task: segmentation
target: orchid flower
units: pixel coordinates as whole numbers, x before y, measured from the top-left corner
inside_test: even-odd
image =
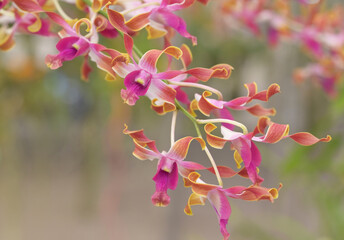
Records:
[[[226,102],[226,101],[207,98],[212,95],[209,91],[205,91],[202,95],[195,94],[195,99],[192,104],[194,110],[198,110],[205,115],[208,116],[213,112],[214,112],[221,116],[225,114],[226,108],[229,108],[235,110],[245,110],[253,115],[258,116],[264,116],[275,115],[275,109],[272,108],[268,109],[263,108],[261,105],[257,104],[250,107],[244,106],[249,103],[253,100],[267,101],[275,94],[280,92],[280,88],[278,84],[273,84],[268,87],[268,89],[257,93],[257,86],[255,82],[247,84],[243,84],[247,90],[247,96],[242,96]]]
[[[186,24],[182,18],[174,14],[173,12],[191,6],[196,0],[185,0],[181,1],[177,0],[169,1],[171,0],[151,0],[137,1],[124,1],[120,0],[115,2],[115,3],[125,8],[121,13],[110,8],[110,5],[107,5],[107,12],[109,16],[109,20],[116,29],[128,35],[132,32],[136,32],[144,28],[148,31],[148,38],[150,39],[165,36],[171,28],[177,31],[181,35],[186,38],[190,39],[195,46],[197,43],[197,38],[191,35],[186,28]],[[205,4],[207,1],[201,1]]]
[[[278,193],[282,185],[280,184],[279,188],[265,188],[257,185],[253,185],[249,187],[237,186],[225,189],[220,186],[215,185],[207,184],[200,179],[200,174],[196,172],[191,172],[188,177],[189,178],[184,178],[184,187],[191,187],[192,193],[189,198],[186,206],[184,212],[188,215],[192,215],[191,206],[196,205],[205,205],[205,201],[207,198],[215,211],[217,216],[220,227],[220,230],[224,238],[224,240],[228,240],[230,235],[226,228],[227,223],[231,213],[231,207],[228,201],[227,197],[249,201],[268,200],[272,202],[278,197]]]
[[[86,80],[91,69],[87,61],[87,56],[90,56],[91,60],[95,62],[99,68],[107,72],[107,79],[112,79],[116,78],[116,74],[112,69],[112,61],[115,59],[120,59],[123,61],[127,61],[126,56],[116,50],[107,48],[102,45],[97,43],[98,39],[97,34],[97,30],[101,31],[107,29],[107,23],[98,21],[97,26],[87,18],[83,18],[77,21],[68,19],[66,20],[59,15],[53,12],[46,11],[42,8],[41,3],[35,0],[29,0],[25,1],[19,0],[14,0],[17,6],[22,10],[38,16],[39,13],[46,13],[51,21],[63,28],[59,33],[61,39],[56,46],[59,53],[56,55],[47,55],[45,60],[48,67],[55,69],[61,67],[64,61],[69,61],[79,56],[86,56],[81,70],[82,78]],[[81,24],[85,24],[87,27],[86,31],[90,33],[85,36],[82,35],[80,30]],[[96,20],[96,15],[93,14],[94,18],[91,20]],[[73,27],[70,26],[71,23]]]
[[[259,150],[253,142],[276,143],[285,138],[290,138],[301,145],[308,146],[312,145],[318,142],[328,142],[332,139],[329,135],[325,138],[320,139],[307,132],[301,132],[289,135],[289,125],[273,123],[268,117],[261,117],[258,121],[257,125],[254,131],[246,134],[234,131],[231,130],[221,125],[221,132],[224,137],[219,137],[212,134],[212,133],[217,127],[213,124],[206,124],[204,128],[207,135],[207,141],[209,145],[215,148],[222,149],[226,142],[230,142],[232,146],[235,150],[234,157],[239,169],[241,164],[243,161],[250,179],[255,184],[260,184],[263,180],[258,174],[258,168],[261,162],[261,156]]]
[[[222,18],[221,22],[226,22],[230,28],[237,25],[232,22],[238,22],[247,27],[252,34],[259,35],[266,33],[268,42],[271,46],[275,46],[282,40],[292,41],[301,45],[314,63],[307,66],[302,69],[298,69],[293,73],[296,80],[304,79],[305,76],[319,83],[330,96],[336,96],[336,86],[340,79],[341,73],[343,70],[343,56],[344,36],[343,26],[344,21],[343,8],[340,6],[335,6],[331,8],[326,8],[323,1],[317,1],[299,0],[300,14],[295,14],[292,10],[292,3],[287,1],[279,0],[270,1],[262,0],[245,1],[233,0],[227,0],[220,4],[220,10],[222,14],[218,14]]]
[[[11,7],[10,9],[2,10],[0,13],[0,23],[2,27],[0,30],[0,50],[8,50],[12,48],[15,44],[14,40],[14,36],[16,32],[22,32],[27,33],[44,36],[49,36],[54,35],[49,31],[50,25],[48,19],[41,19],[38,14],[34,13],[26,12],[27,13],[19,12],[16,8]],[[4,1],[3,4],[7,4]],[[8,26],[13,25],[10,27]]]
[[[162,54],[167,54],[177,59],[181,58],[183,55],[183,51],[179,48],[172,46],[167,47],[163,50],[157,50],[155,49],[147,51],[137,63],[135,62],[132,54],[133,50],[133,42],[132,38],[124,34],[124,38],[126,49],[134,62],[126,64],[122,61],[121,62],[113,61],[113,69],[120,77],[124,78],[125,89],[121,91],[121,95],[125,102],[130,105],[134,105],[139,98],[139,96],[146,96],[152,100],[152,107],[158,114],[162,114],[175,110],[174,101],[176,97],[176,91],[172,86],[165,83],[164,80],[175,80],[179,77],[179,80],[184,80],[186,75],[189,74],[198,80],[203,81],[208,81],[211,77],[224,78],[228,78],[231,71],[231,66],[224,64],[216,65],[209,69],[205,68],[195,68],[187,70],[170,70],[163,72],[158,72],[156,65]],[[186,62],[186,58],[183,58],[182,62]]]
[[[158,159],[157,172],[153,179],[156,184],[156,190],[152,197],[152,203],[157,206],[166,206],[170,203],[170,198],[167,193],[167,189],[175,190],[178,182],[178,172],[182,177],[186,178],[190,172],[200,169],[206,169],[202,165],[192,162],[184,161],[188,152],[190,143],[194,140],[198,141],[204,150],[205,142],[201,138],[185,137],[180,139],[173,144],[168,152],[159,152],[155,145],[155,141],[149,139],[144,135],[143,130],[133,131],[128,131],[127,126],[122,133],[129,135],[133,140],[135,145],[135,149],[133,153],[134,156],[141,160],[151,160]]]

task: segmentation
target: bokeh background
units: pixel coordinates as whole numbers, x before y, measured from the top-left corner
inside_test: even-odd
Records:
[[[80,80],[81,59],[64,63],[63,67],[55,71],[48,70],[44,63],[45,54],[56,54],[57,39],[17,35],[15,48],[10,51],[0,53],[0,240],[78,239],[87,240],[99,239],[106,240],[192,240],[221,239],[217,218],[210,204],[193,207],[194,217],[186,216],[183,211],[191,189],[184,189],[181,180],[177,191],[170,191],[171,203],[166,209],[152,206],[150,199],[155,189],[153,179],[157,162],[139,161],[132,156],[133,145],[129,137],[121,135],[126,122],[131,130],[144,128],[148,137],[155,139],[160,150],[169,149],[171,114],[158,116],[149,107],[148,99],[141,98],[133,108],[122,103],[119,93],[123,85],[121,80],[111,82],[104,80],[104,73],[95,69],[92,73],[89,82]],[[231,64],[235,69],[229,80],[209,80],[211,86],[221,89],[227,100],[246,94],[243,84],[255,81],[261,91],[273,83],[279,83],[282,92],[273,97],[265,106],[276,107],[277,113],[273,121],[290,125],[291,132],[308,131],[321,138],[331,133],[333,140],[329,143],[320,143],[312,147],[302,147],[287,139],[274,145],[259,144],[263,159],[261,173],[267,187],[277,187],[281,181],[284,185],[276,202],[245,202],[231,199],[232,213],[229,222],[229,230],[234,240],[340,240],[344,237],[344,87],[337,98],[331,99],[317,86],[309,81],[298,85],[292,81],[292,70],[305,64],[308,60],[297,45],[286,42],[273,49],[267,47],[265,38],[256,38],[248,33],[233,31],[211,20],[215,13],[211,9],[198,5],[182,12],[190,32],[198,37],[199,46],[192,47],[194,58],[192,66],[208,67],[222,62]],[[177,138],[195,134],[191,123],[180,113],[177,124]],[[219,165],[224,164],[235,167],[230,149],[226,148],[221,151],[211,150]],[[142,50],[161,47],[161,40],[146,41],[146,32],[141,32],[135,41]],[[192,145],[187,159],[209,165],[206,155],[199,150],[197,143]],[[235,113],[235,118],[253,128],[258,119],[244,113]],[[121,50],[123,46],[121,39],[100,40],[107,46]],[[224,181],[227,187],[250,182],[235,178]],[[217,182],[214,176],[202,173],[211,182]],[[174,42],[177,46],[186,41],[177,37]]]

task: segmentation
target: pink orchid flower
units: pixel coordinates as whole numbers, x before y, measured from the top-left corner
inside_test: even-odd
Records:
[[[263,180],[258,174],[258,168],[261,162],[261,156],[259,150],[253,142],[276,143],[285,138],[290,138],[301,145],[308,146],[312,145],[318,142],[328,142],[332,139],[329,135],[325,138],[320,139],[307,132],[301,132],[289,135],[289,125],[273,123],[268,117],[261,117],[258,121],[257,125],[253,132],[245,134],[233,131],[223,126],[221,128],[222,137],[217,137],[211,133],[217,128],[214,124],[206,124],[204,128],[207,135],[207,140],[210,146],[215,148],[222,149],[226,142],[230,142],[233,148],[235,149],[234,158],[239,168],[242,161],[244,164],[250,179],[255,184],[260,184]]]
[[[122,12],[118,12],[109,8],[111,6],[107,4],[107,11],[110,23],[118,30],[129,35],[133,32],[136,32],[144,28],[146,28],[148,32],[148,38],[156,38],[164,36],[167,34],[170,28],[174,29],[182,36],[192,40],[192,44],[197,45],[197,38],[191,35],[186,28],[186,24],[182,18],[174,14],[174,12],[190,6],[197,0],[185,0],[181,1],[177,0],[161,0],[155,1],[149,0],[145,0],[143,4],[141,1],[133,1],[129,2],[123,1],[118,2],[126,9]],[[205,4],[206,0],[201,2]],[[140,5],[145,6],[140,8]],[[130,19],[126,20],[129,16]]]
[[[222,78],[228,78],[231,71],[231,66],[224,64],[216,65],[209,69],[205,68],[195,68],[187,70],[170,70],[163,72],[158,72],[156,65],[163,53],[178,59],[183,56],[183,50],[174,46],[170,46],[162,50],[153,49],[146,52],[139,61],[138,63],[135,62],[132,55],[133,49],[133,39],[127,35],[124,35],[125,46],[127,51],[133,60],[133,63],[128,63],[113,61],[113,69],[120,77],[124,78],[124,84],[126,88],[121,91],[121,95],[125,102],[130,105],[134,105],[140,96],[146,96],[152,100],[152,108],[159,114],[163,114],[172,111],[176,109],[174,103],[176,96],[176,91],[173,86],[165,83],[164,80],[176,80],[177,77],[180,80],[184,80],[186,75],[188,74],[201,81],[208,81],[211,77]],[[186,60],[186,58],[182,58],[183,64]]]
[[[249,201],[270,200],[268,201],[273,202],[278,197],[278,193],[282,185],[280,184],[279,188],[265,188],[257,185],[253,185],[249,187],[237,186],[225,189],[220,186],[208,184],[204,183],[200,178],[200,174],[196,172],[193,172],[189,174],[188,178],[184,178],[184,187],[191,187],[192,193],[189,198],[186,206],[184,212],[188,215],[192,215],[191,206],[196,205],[205,205],[205,201],[207,198],[215,211],[219,222],[221,232],[224,240],[228,240],[230,235],[227,230],[226,226],[231,213],[231,207],[228,201],[227,197]]]
[[[59,52],[57,55],[47,55],[46,60],[46,64],[52,69],[56,69],[62,66],[64,61],[69,61],[79,56],[85,56],[85,61],[82,67],[82,75],[83,79],[87,79],[90,68],[87,62],[88,55],[91,59],[91,60],[95,62],[99,68],[107,72],[108,76],[108,79],[116,79],[116,74],[112,68],[112,63],[115,58],[118,61],[127,61],[126,56],[116,50],[107,48],[102,45],[95,42],[92,36],[88,37],[83,36],[80,32],[80,28],[81,24],[87,24],[87,31],[95,31],[95,27],[89,20],[84,18],[79,20],[75,23],[73,27],[70,27],[68,23],[59,16],[55,14],[49,13],[49,17],[56,23],[60,25],[63,29],[60,33],[61,39],[56,46],[56,47]]]
[[[205,146],[205,142],[201,138],[185,137],[175,142],[168,152],[159,152],[155,145],[155,141],[149,139],[144,135],[143,130],[133,131],[129,131],[126,127],[122,133],[129,135],[133,139],[135,146],[133,153],[134,156],[141,160],[151,160],[158,159],[157,173],[153,178],[156,184],[156,190],[152,197],[152,203],[157,206],[166,206],[170,203],[170,198],[167,193],[167,189],[175,190],[178,183],[178,172],[183,178],[187,177],[190,172],[200,169],[207,169],[199,164],[192,162],[184,161],[188,152],[189,146],[193,140],[197,140],[201,145],[203,150]]]
[[[64,29],[59,32],[61,39],[56,46],[59,52],[57,55],[48,55],[46,58],[46,65],[52,69],[56,69],[62,66],[64,61],[69,61],[79,56],[86,56],[81,70],[82,78],[86,80],[91,69],[87,61],[87,57],[90,56],[91,60],[95,62],[99,68],[107,72],[108,74],[108,79],[113,79],[116,77],[116,73],[112,69],[112,62],[115,58],[118,61],[126,61],[125,55],[113,49],[109,49],[100,44],[97,43],[98,38],[96,33],[97,28],[89,19],[83,18],[75,22],[72,27],[59,15],[53,12],[45,11],[42,7],[45,3],[45,1],[28,0],[13,0],[19,8],[25,11],[35,14],[43,13],[47,14],[51,21],[52,21]],[[80,28],[81,24],[86,24],[87,27],[86,31],[90,32],[89,36],[83,36],[80,32]]]
[[[218,100],[207,98],[212,95],[210,92],[206,91],[201,95],[196,94],[195,97],[196,105],[196,109],[203,113],[204,115],[209,116],[211,112],[222,110],[228,108],[235,110],[245,110],[250,113],[256,116],[260,116],[275,115],[275,109],[264,109],[261,105],[257,104],[253,106],[249,107],[245,105],[249,103],[254,100],[267,101],[274,95],[280,92],[280,88],[278,84],[273,84],[268,87],[268,89],[257,93],[257,86],[255,82],[252,83],[244,84],[244,85],[248,92],[246,96],[239,97],[229,101]]]
[[[15,45],[14,36],[16,32],[27,33],[44,36],[49,36],[54,35],[50,31],[50,22],[46,19],[41,19],[38,14],[34,13],[27,12],[25,13],[21,12],[14,8],[11,8],[6,11],[10,11],[14,16],[4,15],[0,14],[0,24],[3,24],[3,28],[0,31],[0,50],[9,50]],[[5,27],[5,26],[13,25],[10,27]]]

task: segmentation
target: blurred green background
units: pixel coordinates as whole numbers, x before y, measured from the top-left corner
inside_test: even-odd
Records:
[[[81,59],[64,63],[63,67],[55,71],[48,70],[44,63],[45,54],[56,54],[55,44],[58,40],[18,35],[16,48],[0,54],[0,240],[75,239],[129,240],[133,239],[152,240],[186,240],[221,239],[217,218],[210,204],[202,207],[194,206],[194,217],[186,216],[183,211],[191,189],[184,189],[181,180],[177,191],[170,192],[171,203],[166,209],[152,206],[150,198],[156,187],[151,179],[155,174],[156,162],[141,162],[132,156],[133,145],[129,137],[121,135],[126,122],[131,130],[144,128],[148,138],[157,140],[158,149],[162,151],[169,148],[171,114],[158,116],[149,107],[149,100],[141,98],[133,108],[122,103],[119,93],[123,85],[121,80],[111,82],[104,80],[105,74],[94,67],[89,83],[80,80]],[[290,124],[291,133],[309,131],[321,138],[331,133],[333,140],[329,143],[320,143],[312,147],[302,147],[288,139],[274,145],[258,144],[263,156],[261,175],[265,180],[265,187],[277,187],[281,181],[284,185],[276,202],[246,202],[230,199],[232,211],[228,226],[232,239],[243,240],[342,240],[344,235],[344,103],[344,87],[337,99],[329,99],[319,87],[309,82],[297,85],[292,80],[292,69],[305,65],[307,60],[295,44],[284,43],[273,49],[267,47],[264,39],[258,39],[248,34],[232,32],[211,21],[212,9],[198,5],[183,12],[190,32],[198,37],[199,46],[191,47],[194,57],[193,66],[210,67],[218,63],[229,63],[236,69],[228,80],[210,80],[209,85],[222,90],[226,100],[246,94],[243,84],[256,81],[259,90],[263,90],[273,83],[279,83],[282,92],[273,97],[265,106],[277,108],[277,115],[271,119],[277,123]],[[179,113],[177,125],[177,138],[195,134],[191,123]],[[146,41],[146,32],[141,32],[134,41],[141,49],[162,48],[161,40]],[[219,165],[224,164],[234,167],[231,151],[227,148],[221,151],[211,150]],[[209,165],[205,154],[199,150],[197,144],[192,145],[187,159]],[[235,113],[235,118],[246,124],[252,129],[258,119],[245,113]],[[122,40],[101,40],[106,46],[122,50]],[[226,188],[241,183],[249,186],[249,182],[234,178],[225,181]],[[178,46],[187,40],[176,37],[174,44]],[[215,183],[216,179],[208,174],[203,173],[209,181]]]

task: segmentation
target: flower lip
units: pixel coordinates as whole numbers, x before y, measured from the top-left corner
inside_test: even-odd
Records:
[[[125,85],[127,89],[126,90],[122,89],[121,94],[123,99],[130,105],[134,105],[140,96],[142,96],[146,94],[148,90],[151,83],[152,78],[151,74],[144,70],[135,70],[137,71],[133,71],[126,76],[124,80],[124,85]]]

